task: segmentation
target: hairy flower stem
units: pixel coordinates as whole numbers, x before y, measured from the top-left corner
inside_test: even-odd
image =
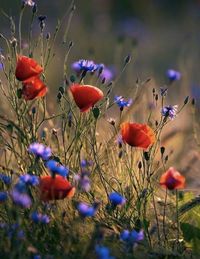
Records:
[[[25,5],[24,5],[21,10],[19,18],[19,29],[18,27],[19,33],[19,52],[21,55],[22,49],[22,34],[21,30],[22,26],[22,20],[25,8]]]
[[[166,211],[167,197],[168,192],[167,191],[167,187],[166,189],[164,203],[163,218],[163,228],[164,240],[164,244],[166,242],[167,238],[165,224],[166,215]]]
[[[179,236],[180,236],[179,229],[179,217],[178,202],[178,191],[176,188],[176,194],[175,192],[176,198],[176,216],[177,230],[177,239],[176,237],[177,241],[177,250],[178,250]]]

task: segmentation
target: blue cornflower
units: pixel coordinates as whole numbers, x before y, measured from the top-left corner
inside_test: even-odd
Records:
[[[97,255],[98,259],[114,259],[114,257],[110,255],[110,252],[109,248],[106,247],[101,245],[96,245],[95,247],[95,251]]]
[[[41,256],[39,255],[35,255],[34,254],[33,259],[41,259]]]
[[[33,223],[37,223],[48,224],[50,222],[50,218],[46,215],[44,213],[44,215],[36,211],[31,214],[31,219],[35,222]]]
[[[168,69],[170,70],[167,70],[166,75],[168,79],[172,82],[173,81],[180,80],[181,76],[181,73],[172,69]]]
[[[32,175],[28,174],[27,174],[20,176],[19,180],[23,183],[27,184],[28,185],[35,186],[39,184],[39,177],[37,176]]]
[[[28,150],[29,152],[34,154],[35,156],[40,157],[44,160],[48,160],[49,159],[51,155],[51,151],[50,147],[46,147],[46,146],[40,143],[33,143],[29,146]]]
[[[93,206],[90,206],[89,204],[82,202],[78,204],[77,209],[79,213],[82,217],[91,217],[95,215],[99,204],[93,204]]]
[[[88,72],[94,72],[98,69],[98,65],[96,64],[91,60],[86,60],[82,59],[78,61],[77,61],[72,64],[72,68],[77,72],[85,71]]]
[[[13,201],[15,204],[20,206],[24,208],[31,208],[29,207],[33,204],[32,203],[30,196],[28,194],[19,192],[18,190],[14,188],[11,192],[11,197]]]
[[[112,205],[116,206],[119,205],[124,205],[126,201],[126,200],[123,196],[116,192],[112,192],[111,194],[110,192],[109,199]]]
[[[3,174],[0,174],[0,179],[4,184],[9,185],[11,184],[11,177],[8,176]]]
[[[168,117],[172,120],[176,117],[177,111],[178,106],[176,105],[173,106],[169,105],[170,106],[166,106],[161,109],[161,114],[166,118]]]
[[[123,110],[124,107],[130,107],[133,102],[133,100],[132,99],[126,100],[121,96],[115,96],[114,100],[116,104],[121,108],[119,109]]]
[[[144,238],[144,232],[145,231],[141,230],[138,232],[135,230],[130,231],[128,230],[123,230],[121,234],[120,235],[120,239],[130,245],[134,245],[143,240]]]
[[[99,76],[101,80],[105,80],[105,82],[110,81],[112,80],[114,76],[112,70],[107,67],[103,64],[99,64],[98,67],[98,71],[102,70],[101,71],[101,73],[99,72],[100,73]]]
[[[6,192],[0,192],[0,202],[3,202],[7,200],[8,198],[8,196]]]
[[[69,169],[68,168],[63,166],[59,164],[54,160],[49,160],[48,162],[47,160],[46,166],[52,173],[53,174],[57,174],[63,176],[61,177],[66,177],[68,175],[69,171]]]

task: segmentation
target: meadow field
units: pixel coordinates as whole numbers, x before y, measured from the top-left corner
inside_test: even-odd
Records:
[[[113,0],[61,0],[57,1],[31,0],[18,1],[0,0],[0,89],[1,93],[0,118],[0,259],[27,258],[38,259],[69,258],[77,259],[166,258],[200,258],[200,183],[199,179],[200,157],[200,75],[199,70],[200,4],[198,0],[189,1],[153,0],[149,1]]]

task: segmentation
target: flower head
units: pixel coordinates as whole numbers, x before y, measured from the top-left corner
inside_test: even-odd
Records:
[[[179,189],[183,189],[185,186],[185,177],[182,175],[172,167],[171,167],[161,176],[160,181],[160,185],[170,190]]]
[[[89,176],[88,178],[88,173],[84,172],[79,173],[81,174],[77,174],[74,176],[74,180],[78,185],[79,187],[82,191],[87,192],[90,190],[91,186],[91,182]]]
[[[4,184],[9,185],[11,184],[11,177],[8,176],[4,174],[0,174],[0,179]]]
[[[33,153],[35,156],[40,157],[44,160],[48,160],[49,159],[51,155],[51,151],[50,147],[46,147],[46,146],[40,143],[32,143],[29,147],[28,149],[29,153]]]
[[[38,185],[39,183],[39,177],[37,176],[32,175],[28,174],[24,174],[26,175],[21,175],[19,179],[19,180],[27,185],[34,186]]]
[[[15,187],[11,192],[11,197],[14,203],[19,206],[25,208],[31,208],[29,207],[33,204],[32,203],[30,196],[28,194],[19,192]]]
[[[148,125],[144,124],[134,123],[125,122],[121,124],[121,133],[123,141],[133,147],[139,147],[145,149],[146,149],[153,144],[154,144],[156,137],[155,139],[155,134],[153,130]]]
[[[32,218],[33,222],[37,223],[48,224],[50,222],[50,218],[45,214],[38,213],[36,210],[35,213],[34,211],[31,215],[31,220]]]
[[[181,73],[175,70],[171,69],[169,69],[168,71],[167,69],[166,75],[169,80],[172,81],[180,80],[181,77]]]
[[[40,97],[44,97],[46,94],[48,90],[46,85],[37,77],[32,77],[23,81],[22,96],[23,96],[25,100],[32,100]]]
[[[70,90],[73,96],[74,100],[76,104],[79,108],[81,112],[85,112],[89,110],[99,101],[103,98],[103,92],[99,89],[96,87],[89,85],[84,85],[74,84],[70,86]]]
[[[92,206],[86,203],[82,202],[78,204],[77,209],[79,213],[82,217],[91,217],[95,215],[97,210],[98,206],[96,203],[92,205]]]
[[[109,199],[112,205],[116,206],[119,205],[124,205],[126,201],[126,200],[123,196],[116,192],[112,192],[111,194],[110,192]]]
[[[90,72],[94,72],[98,69],[98,65],[96,64],[91,60],[87,60],[81,59],[81,60],[74,62],[72,65],[73,70],[74,70],[78,73],[83,71]]]
[[[0,203],[6,201],[8,198],[8,196],[6,192],[0,192]]]
[[[15,74],[16,77],[19,81],[23,81],[28,79],[32,77],[38,76],[43,72],[43,68],[33,59],[29,58],[25,56],[18,56],[17,61],[16,69]]]
[[[119,109],[123,110],[124,107],[130,107],[133,102],[133,100],[132,99],[126,100],[121,96],[115,96],[114,100],[116,104],[121,108]]]
[[[48,176],[44,176],[40,178],[40,186],[39,184],[40,192],[40,196],[43,201],[55,200],[59,199],[63,199],[67,197],[69,198],[73,197],[73,196],[75,192],[75,188],[71,186],[71,185],[68,181],[68,180],[59,175],[55,175],[54,177]]]
[[[168,117],[172,120],[176,117],[177,111],[178,106],[176,105],[173,106],[169,105],[170,106],[166,106],[161,109],[161,114],[165,117],[167,118]]]
[[[23,0],[24,5],[26,5],[32,7],[35,5],[35,2],[31,0]]]
[[[112,80],[114,75],[113,76],[113,71],[107,67],[103,64],[100,64],[99,66],[98,64],[98,68],[97,72],[99,72],[99,76],[101,80],[105,80],[105,82],[111,81]],[[100,72],[101,70],[101,74]]]
[[[130,231],[128,230],[123,230],[121,234],[120,235],[120,239],[130,245],[134,245],[139,242],[143,240],[144,238],[144,232],[145,231],[141,230],[138,232],[135,230]]]
[[[48,162],[47,160],[46,167],[52,172],[52,176],[53,175],[57,174],[60,175],[65,178],[65,176],[66,178],[69,172],[69,169],[68,168],[63,166],[59,164],[54,160],[49,160]]]
[[[106,247],[101,245],[96,245],[95,247],[95,251],[97,255],[97,258],[100,259],[114,259],[114,257],[110,255],[110,251],[109,248]]]

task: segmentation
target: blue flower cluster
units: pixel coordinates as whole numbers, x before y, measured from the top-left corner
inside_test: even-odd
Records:
[[[123,230],[123,231],[120,235],[120,239],[130,245],[134,245],[143,240],[144,238],[144,232],[145,231],[141,230],[138,232],[135,230],[130,231],[128,230]]]
[[[33,154],[37,157],[39,157],[43,159],[44,160],[48,160],[51,156],[52,153],[50,147],[46,147],[46,146],[40,143],[33,143],[29,146],[28,151]]]
[[[59,164],[54,160],[50,160],[46,162],[46,167],[51,171],[52,175],[53,175],[57,174],[62,176],[63,177],[67,177],[68,173],[69,175],[69,170],[68,168],[63,166]]]
[[[26,174],[19,177],[19,181],[15,184],[14,188],[12,189],[10,194],[12,199],[15,204],[24,208],[30,208],[31,204],[32,206],[32,201],[30,197],[27,192],[28,192],[28,189],[26,189],[30,186],[37,186],[39,183],[39,177],[33,175],[27,174]]]
[[[101,80],[110,81],[113,79],[113,74],[112,70],[107,67],[103,64],[97,64],[93,62],[95,61],[90,60],[86,60],[82,59],[78,61],[77,61],[72,64],[72,68],[75,72],[79,73],[83,71],[88,72],[96,72],[97,76],[99,76]]]
[[[50,218],[45,214],[38,213],[37,211],[33,212],[31,215],[31,219],[32,219],[34,223],[38,223],[47,224],[50,222]]]

